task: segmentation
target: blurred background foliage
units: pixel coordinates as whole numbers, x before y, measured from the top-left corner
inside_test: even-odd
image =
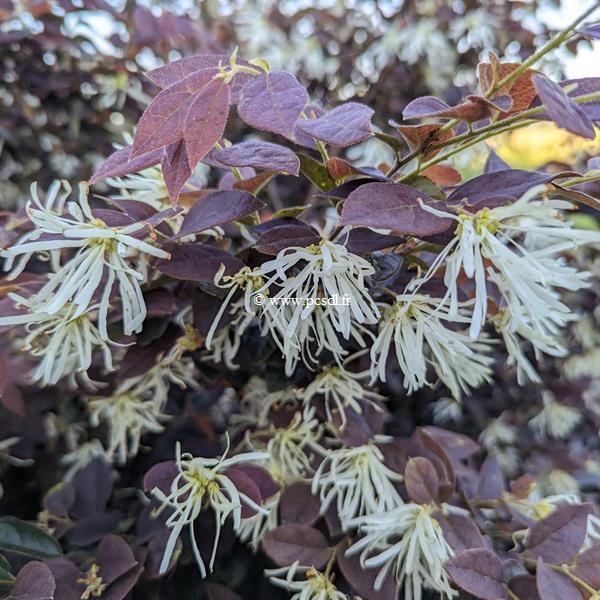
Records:
[[[310,89],[313,100],[332,103],[356,98],[376,109],[376,124],[386,131],[388,118],[399,118],[404,105],[418,95],[435,94],[452,104],[476,85],[475,66],[491,50],[511,62],[525,59],[563,23],[562,12],[581,9],[580,2],[483,0],[236,0],[174,0],[160,3],[147,0],[0,0],[0,206],[7,209],[23,200],[31,181],[38,180],[44,188],[54,179],[85,180],[114,144],[121,144],[155,91],[142,72],[165,62],[195,53],[229,53],[238,45],[242,56],[266,58],[272,66],[294,72]],[[546,123],[500,140],[499,154],[513,166],[536,167],[550,160],[563,161],[567,156],[553,156],[553,147],[564,153],[587,153],[589,149]],[[352,151],[350,158],[360,163],[376,164],[390,160],[390,149],[376,139]],[[558,77],[570,63],[569,53],[590,43],[582,40],[544,64],[545,69]],[[485,155],[477,148],[457,165],[466,177],[481,170]],[[530,141],[536,148],[535,154],[528,149]]]

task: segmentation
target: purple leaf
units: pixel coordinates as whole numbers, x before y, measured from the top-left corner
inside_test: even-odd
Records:
[[[481,500],[495,500],[500,498],[505,490],[505,485],[504,476],[497,457],[493,454],[489,454],[480,468],[477,484],[477,498]]]
[[[454,222],[450,219],[445,219],[429,213],[422,209],[418,201],[420,199],[425,205],[438,206],[436,202],[426,194],[406,185],[374,182],[363,185],[351,193],[344,203],[342,211],[342,224],[378,228],[388,229],[397,234],[404,234],[419,237],[425,237],[438,234],[450,228]]]
[[[561,86],[551,80],[547,77],[541,74],[536,74],[532,76],[532,81],[540,99],[547,110],[550,117],[556,124],[559,127],[586,138],[591,139],[595,139],[595,133],[593,124],[590,118],[586,113],[583,107],[574,102],[563,90]]]
[[[14,585],[8,598],[12,598],[15,600],[53,600],[56,586],[54,577],[50,569],[46,564],[36,561],[30,561],[22,567],[18,574]]]
[[[126,146],[110,155],[94,173],[89,181],[90,185],[109,177],[120,177],[131,173],[135,173],[158,164],[161,160],[163,150],[159,148],[149,152],[140,155],[134,159],[129,158],[132,150],[132,146]]]
[[[429,504],[438,500],[439,484],[439,478],[434,466],[427,458],[421,457],[413,457],[408,462],[404,471],[404,481],[407,493],[412,500],[419,504]]]
[[[72,481],[76,491],[75,501],[70,511],[71,516],[77,518],[81,518],[89,514],[104,510],[112,493],[113,485],[113,470],[111,465],[106,462],[103,458],[96,458],[77,472]]]
[[[361,566],[359,555],[348,556],[344,553],[340,552],[337,557],[337,562],[340,569],[345,578],[359,595],[366,600],[397,600],[396,583],[393,572],[388,572],[379,590],[374,589],[375,578],[378,573],[378,569],[365,569]]]
[[[510,166],[503,160],[492,150],[490,150],[484,168],[484,173],[495,172],[510,169]]]
[[[275,256],[283,249],[294,246],[305,247],[321,242],[321,238],[313,228],[306,224],[299,222],[296,224],[285,224],[274,227],[268,230],[259,238],[255,248],[261,253]]]
[[[445,563],[444,567],[458,586],[467,592],[483,600],[509,600],[508,590],[503,582],[503,576],[502,565],[497,555],[493,552],[485,548],[477,548],[464,551]]]
[[[295,175],[299,174],[300,166],[300,162],[296,154],[288,148],[275,144],[259,141],[249,141],[215,151],[213,155],[215,159],[226,165],[233,167],[252,167],[258,169],[265,169]]]
[[[157,488],[167,495],[170,494],[171,484],[179,472],[175,461],[169,460],[154,464],[146,473],[143,480],[143,490],[149,493],[152,489]]]
[[[96,551],[96,560],[100,568],[103,581],[108,584],[112,584],[113,582],[136,566],[137,562],[132,549],[122,538],[117,535],[107,535],[100,543]]]
[[[292,140],[296,123],[308,100],[308,94],[306,90],[293,75],[283,71],[273,71],[253,78],[243,87],[238,107],[238,112],[241,118],[249,125],[257,129],[280,134]]]
[[[353,102],[349,102],[339,106],[316,119],[299,120],[297,125],[298,129],[310,136],[333,146],[344,147],[350,146],[359,142],[370,136],[372,132],[371,121],[374,111],[365,105]]]
[[[256,505],[262,505],[263,499],[260,489],[251,476],[239,468],[234,466],[228,468],[224,473],[231,481],[237,490],[252,500]],[[255,510],[243,502],[242,501],[241,512],[241,518],[248,518],[257,514]]]
[[[391,235],[383,235],[366,228],[355,228],[350,231],[345,245],[348,250],[354,254],[361,255],[367,254],[393,246],[399,245],[405,241],[402,237]]]
[[[434,515],[442,529],[446,540],[449,544],[457,553],[474,548],[485,548],[485,542],[481,533],[475,522],[470,518],[466,516],[455,514],[444,515],[443,513],[439,512]]]
[[[89,514],[80,519],[66,532],[65,536],[69,544],[75,546],[86,546],[97,542],[107,535],[117,531],[121,515],[116,512],[98,512]]]
[[[65,557],[62,556],[45,561],[46,566],[50,569],[56,583],[55,598],[62,600],[80,600],[85,588],[83,584],[77,582],[78,578],[82,578],[83,574],[75,564]]]
[[[203,159],[219,140],[223,134],[227,122],[229,111],[229,89],[222,78],[210,81],[191,101],[183,125],[183,136],[185,140],[190,168],[194,169],[199,161]]]
[[[192,171],[189,164],[185,143],[182,139],[170,145],[169,147],[165,148],[161,162],[162,171],[172,204],[176,205],[180,194],[183,187],[191,175]],[[168,149],[174,146],[174,151],[170,156]]]
[[[242,463],[235,466],[236,470],[242,472],[246,475],[251,478],[254,483],[259,489],[262,499],[267,499],[272,497],[280,490],[280,486],[276,483],[270,474],[269,471],[262,467],[249,463]]]
[[[518,575],[509,580],[508,586],[519,599],[536,600],[541,600],[537,591],[535,575]]]
[[[402,116],[405,120],[421,118],[436,114],[449,108],[449,105],[435,97],[429,96],[423,96],[413,100],[406,105],[402,112]]]
[[[229,65],[229,56],[225,55],[197,55],[182,58],[155,69],[145,74],[147,78],[160,87],[165,89],[192,74],[205,69],[215,70],[221,63],[224,67]],[[230,90],[230,100],[234,103],[238,102],[242,87],[247,83],[252,76],[245,73],[239,73],[234,76],[233,81],[229,84]],[[248,62],[242,59],[237,59],[237,64],[246,66],[250,66]]]
[[[141,155],[166,146],[180,139],[183,135],[188,109],[197,95],[201,93],[213,80],[217,69],[210,69],[193,73],[181,81],[160,92],[146,109],[139,120],[130,157],[130,161]],[[188,144],[188,154],[193,154]]]
[[[582,600],[582,596],[575,584],[566,575],[557,572],[545,564],[542,558],[539,558],[537,563],[536,576],[537,589],[541,600]]]
[[[279,566],[289,566],[298,560],[301,565],[311,565],[318,569],[322,568],[327,562],[333,550],[328,546],[325,536],[318,530],[308,526],[295,524],[284,524],[270,531],[264,536],[262,546],[266,554]]]
[[[226,267],[225,274],[232,275],[244,266],[243,262],[224,251],[214,247],[202,244],[186,244],[182,245],[174,245],[168,248],[171,255],[170,259],[160,259],[155,262],[155,267],[160,271],[173,278],[191,281],[200,281],[211,282],[222,263]]]
[[[572,572],[578,577],[590,585],[595,589],[600,589],[600,544],[595,544],[580,554],[577,555],[575,561],[575,567],[572,568]]]
[[[588,516],[592,508],[590,503],[578,505],[561,505],[546,518],[536,522],[530,527],[525,543],[527,556],[534,559],[541,558],[550,563],[555,564],[567,563],[580,549],[586,536]]]
[[[282,523],[291,523],[311,526],[320,518],[320,502],[319,498],[311,493],[309,486],[301,482],[298,482],[286,487],[282,493],[279,510]]]
[[[512,169],[507,169],[483,174],[468,181],[456,189],[448,198],[448,204],[454,205],[464,203],[470,208],[480,209],[490,204],[491,200],[503,198],[506,203],[512,198],[517,198],[534,186],[551,182],[556,178],[571,174],[572,173],[551,174]],[[499,205],[495,202],[494,206]]]
[[[247,192],[238,190],[222,190],[207,195],[196,202],[185,216],[178,237],[191,234],[196,234],[202,231],[240,219],[264,207],[264,203]]]

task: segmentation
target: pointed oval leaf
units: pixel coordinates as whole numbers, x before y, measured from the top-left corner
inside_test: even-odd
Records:
[[[445,515],[440,512],[433,515],[442,528],[446,540],[455,552],[459,553],[469,549],[486,547],[484,539],[476,523],[470,518],[464,515],[454,514]]]
[[[107,158],[94,173],[89,181],[91,185],[103,179],[111,177],[120,177],[131,173],[135,173],[158,164],[161,160],[163,152],[161,148],[140,155],[134,159],[130,159],[130,155],[132,150],[132,146],[127,146],[116,151]]]
[[[300,222],[280,225],[267,230],[259,239],[255,247],[260,253],[276,256],[282,250],[289,247],[306,247],[320,242],[321,238],[313,228],[306,224]]]
[[[175,146],[174,151],[171,156],[166,147],[161,160],[161,166],[165,183],[167,187],[172,205],[176,205],[181,191],[191,175],[193,170],[190,167],[184,140],[175,141],[171,146]]]
[[[181,245],[174,245],[168,249],[171,255],[170,259],[159,259],[154,264],[158,270],[173,278],[183,280],[212,282],[216,273],[222,264],[225,265],[225,274],[230,275],[234,274],[245,265],[242,261],[224,251],[214,247],[202,244],[185,244]]]
[[[558,564],[567,563],[580,549],[586,536],[588,516],[592,508],[590,503],[578,505],[561,505],[547,517],[533,524],[529,529],[525,543],[527,556],[534,559],[543,558],[547,563]]]
[[[423,96],[413,100],[406,105],[402,112],[402,117],[406,120],[428,117],[450,108],[448,104],[432,96]]]
[[[296,123],[308,100],[308,94],[306,90],[292,74],[282,71],[273,71],[253,78],[242,89],[241,96],[238,106],[238,112],[241,118],[249,125],[257,129],[280,134],[293,140]]]
[[[49,567],[42,562],[32,561],[24,565],[19,572],[8,599],[21,600],[53,600],[56,587],[55,579]]]
[[[8,551],[31,558],[38,559],[51,558],[62,554],[61,548],[57,541],[51,536],[37,527],[31,524],[14,517],[7,516],[0,518],[0,550]]]
[[[413,457],[408,462],[404,471],[404,481],[408,495],[415,502],[419,504],[429,504],[438,500],[439,484],[439,478],[433,465],[426,457]]]
[[[233,167],[252,167],[258,169],[264,169],[298,176],[300,168],[300,162],[298,157],[293,151],[286,147],[271,143],[259,141],[249,141],[215,151],[213,155],[215,159],[226,165]]]
[[[595,589],[600,589],[600,544],[595,544],[580,554],[577,555],[575,561],[575,567],[572,568],[572,572],[578,577],[590,585]]]
[[[193,99],[211,83],[216,73],[216,69],[209,69],[193,73],[179,82],[161,91],[153,100],[143,113],[138,123],[130,156],[130,161],[141,155],[166,146],[180,139],[183,135],[188,109]],[[191,149],[188,145],[188,154]]]
[[[388,229],[397,234],[404,234],[419,237],[425,237],[435,235],[447,230],[453,225],[454,221],[436,216],[423,210],[419,203],[419,199],[425,204],[437,206],[436,202],[426,194],[406,185],[374,182],[363,185],[350,194],[344,203],[342,211],[342,223],[346,225],[362,226],[376,228]]]
[[[536,576],[537,589],[541,600],[582,600],[583,598],[580,592],[573,582],[566,575],[556,572],[544,562],[542,558],[539,558],[537,563]]]
[[[573,133],[589,139],[595,139],[595,132],[593,124],[590,118],[583,107],[574,102],[563,90],[560,85],[554,82],[544,75],[540,74],[536,74],[531,78],[540,99],[548,112],[549,116],[557,126]]]
[[[374,589],[375,579],[378,573],[379,569],[364,569],[360,563],[360,559],[358,555],[350,555],[340,552],[336,558],[339,567],[346,580],[350,583],[356,592],[365,600],[397,600],[397,596],[396,583],[393,571],[389,572],[382,582],[380,589]]]
[[[291,523],[311,526],[320,518],[320,502],[319,498],[311,493],[309,486],[302,482],[298,482],[288,486],[283,490],[279,507],[281,521],[284,523]]]
[[[449,573],[455,584],[467,592],[483,600],[509,600],[509,595],[507,589],[503,582],[502,563],[495,553],[485,548],[476,548],[467,550],[448,560],[444,565],[445,570]]]
[[[196,202],[185,216],[178,237],[202,232],[202,231],[240,219],[264,207],[264,203],[249,193],[241,190],[222,190],[207,195]]]
[[[371,121],[374,111],[366,105],[353,102],[349,102],[339,106],[316,119],[300,120],[297,125],[298,129],[310,136],[333,146],[344,147],[353,145],[367,138],[372,134]]]
[[[186,145],[189,164],[192,170],[203,159],[219,140],[223,134],[227,122],[229,111],[229,89],[222,79],[216,79],[207,83],[203,89],[191,99],[183,125],[183,135]]]
[[[318,569],[323,567],[327,562],[333,550],[328,546],[325,536],[318,530],[308,526],[296,524],[286,524],[273,529],[264,536],[262,547],[266,554],[279,566],[291,566],[296,560],[302,565],[311,565]]]

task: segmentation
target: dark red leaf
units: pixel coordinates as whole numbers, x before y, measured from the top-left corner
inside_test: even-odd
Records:
[[[258,169],[265,169],[298,176],[300,168],[300,162],[296,154],[288,148],[275,144],[259,141],[249,141],[215,151],[213,155],[215,159],[224,164],[233,167],[252,167]]]
[[[184,140],[180,140],[175,142],[165,149],[161,160],[161,164],[163,175],[169,194],[172,205],[176,205],[181,191],[191,175],[193,170],[190,167]],[[172,153],[167,149],[174,147]]]
[[[179,82],[160,92],[146,109],[139,120],[130,157],[130,161],[141,155],[166,146],[180,139],[183,135],[188,109],[197,95],[201,93],[213,80],[217,69],[210,69],[193,73]],[[192,147],[188,144],[188,158],[191,160],[195,154]],[[196,114],[196,110],[191,114]]]
[[[383,235],[369,229],[360,228],[353,228],[349,233],[345,245],[348,250],[354,254],[361,255],[368,254],[373,252],[402,244],[405,240],[405,238],[393,235]]]
[[[196,202],[185,216],[178,237],[199,233],[205,230],[240,219],[264,207],[264,203],[249,193],[241,190],[222,190],[207,195]]]
[[[244,494],[252,500],[256,504],[260,506],[263,502],[263,498],[260,489],[251,476],[238,467],[234,466],[227,469],[224,473],[232,482],[235,487],[240,493]],[[241,512],[242,518],[248,518],[253,516],[257,513],[255,510],[242,501]]]
[[[544,562],[542,558],[539,558],[537,563],[536,576],[537,589],[541,600],[582,600],[582,596],[575,584],[566,575],[556,572]]]
[[[308,225],[298,221],[298,224],[286,224],[277,226],[270,229],[260,236],[255,247],[261,253],[275,256],[283,249],[294,246],[305,247],[321,242],[321,238],[316,231]]]
[[[588,515],[591,511],[591,504],[587,503],[579,505],[569,505],[565,504],[560,506],[546,518],[536,522],[530,527],[525,543],[527,556],[534,559],[542,558],[547,562],[554,564],[560,564],[567,563],[580,549],[586,536]]]
[[[311,493],[310,486],[299,482],[286,487],[283,491],[279,506],[280,518],[283,523],[292,523],[311,526],[319,519],[320,513],[320,502],[319,498]]]
[[[372,134],[371,121],[374,111],[365,105],[353,102],[349,102],[339,106],[316,119],[299,120],[297,125],[298,129],[310,136],[333,146],[344,147],[350,146],[364,140]]]
[[[293,139],[296,123],[308,100],[308,93],[292,74],[282,71],[273,71],[253,78],[242,88],[241,96],[238,106],[238,112],[241,118],[248,124],[257,129],[280,134],[288,138]]]
[[[595,139],[595,131],[592,121],[583,107],[574,102],[563,90],[560,85],[554,82],[544,75],[540,74],[536,74],[531,78],[540,99],[544,105],[549,115],[554,122],[559,127],[586,138],[591,139]]]
[[[509,600],[508,590],[503,582],[502,563],[495,553],[485,548],[476,548],[465,551],[450,559],[445,563],[444,567],[458,586],[467,592],[483,600]]]
[[[168,249],[171,255],[171,259],[159,259],[154,264],[158,270],[173,278],[191,281],[212,281],[221,264],[226,265],[225,274],[232,275],[244,266],[243,262],[224,251],[214,247],[202,244],[171,245]]]
[[[129,158],[132,150],[132,146],[126,146],[110,155],[94,173],[89,181],[90,185],[109,177],[120,177],[131,173],[135,173],[158,164],[161,160],[163,150],[161,148],[142,154],[134,159]]]
[[[374,182],[363,185],[350,194],[344,203],[342,211],[342,224],[349,225],[388,229],[394,233],[410,235],[417,237],[426,237],[438,234],[450,228],[454,222],[450,219],[445,219],[431,214],[420,208],[419,199],[426,205],[437,206],[436,202],[426,194],[406,185]]]
[[[415,502],[419,504],[428,504],[438,500],[439,484],[439,478],[433,465],[427,458],[421,457],[413,457],[408,462],[404,471],[404,481],[408,495]]]
[[[319,569],[325,566],[333,550],[328,546],[325,536],[318,530],[308,526],[296,524],[284,524],[267,533],[264,537],[262,545],[264,552],[279,566],[288,566],[297,561],[302,565],[309,565]]]
[[[192,98],[189,104],[183,125],[183,135],[186,145],[189,164],[192,171],[196,166],[216,144],[222,136],[227,122],[229,111],[229,89],[222,78],[208,82],[202,90]]]

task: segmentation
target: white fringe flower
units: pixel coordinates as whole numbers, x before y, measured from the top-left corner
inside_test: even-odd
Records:
[[[458,222],[455,237],[436,258],[425,277],[414,282],[414,287],[430,278],[443,263],[445,267],[444,281],[448,291],[444,300],[450,300],[449,314],[452,319],[458,312],[458,278],[461,272],[475,282],[475,301],[470,328],[471,337],[477,337],[487,318],[487,297],[486,280],[492,276],[494,282],[499,288],[515,321],[524,320],[535,329],[543,333],[555,327],[556,319],[560,323],[571,310],[558,299],[554,287],[575,291],[587,285],[588,274],[570,267],[557,257],[566,250],[587,242],[600,242],[600,233],[573,228],[562,218],[560,210],[574,208],[569,202],[552,199],[534,200],[547,191],[546,186],[535,186],[514,203],[493,208],[482,208],[474,214],[463,212],[457,215],[421,203],[422,209],[439,217],[453,219]],[[537,240],[544,239],[545,247],[529,251],[520,240],[527,235],[535,235]]]
[[[442,321],[463,323],[469,320],[464,315],[465,302],[457,305],[455,314],[451,315],[441,299],[421,294],[397,295],[394,305],[385,307],[380,323],[378,335],[371,349],[371,374],[372,382],[378,379],[386,382],[386,366],[392,342],[398,364],[404,376],[404,384],[409,394],[429,383],[427,377],[427,365],[431,364],[439,378],[448,388],[455,398],[460,398],[462,392],[469,394],[470,388],[474,388],[491,379],[492,358],[488,356],[489,344],[483,340],[473,340],[466,333],[448,328]]]
[[[404,596],[406,600],[421,600],[423,588],[437,591],[443,598],[451,598],[458,593],[451,588],[449,577],[443,567],[444,562],[453,556],[454,552],[445,539],[441,527],[432,514],[435,509],[428,505],[419,505],[411,502],[384,513],[367,516],[355,521],[364,536],[347,551],[348,556],[360,553],[360,561],[363,568],[380,568],[375,580],[374,587],[376,591],[380,590],[386,577],[390,571],[394,574],[399,588],[404,584]]]
[[[62,193],[60,182],[55,182],[47,192],[45,203],[40,202],[35,183],[31,189],[33,201],[28,202],[26,209],[29,218],[35,226],[34,230],[24,235],[10,248],[2,251],[6,270],[12,269],[8,279],[14,278],[22,272],[30,258],[35,254],[49,255],[56,272],[49,274],[49,280],[35,295],[31,300],[38,312],[56,314],[69,303],[76,308],[72,317],[78,317],[88,311],[97,290],[102,287],[101,299],[98,306],[99,316],[98,328],[102,337],[107,340],[107,317],[114,281],[118,282],[125,334],[129,335],[140,331],[146,315],[146,308],[141,288],[144,277],[129,265],[126,259],[144,253],[162,259],[170,258],[168,253],[138,238],[144,234],[145,223],[140,222],[121,227],[111,227],[92,213],[87,197],[88,189],[84,183],[80,184],[78,202],[66,202],[72,187],[66,182],[62,182]],[[61,267],[59,258],[60,250],[77,249],[76,254]],[[12,263],[20,257],[14,268]]]
[[[268,459],[269,454],[261,452],[255,452],[239,454],[230,458],[226,458],[229,448],[229,438],[225,453],[219,458],[210,458],[194,457],[188,453],[182,454],[180,444],[176,444],[176,463],[179,473],[172,482],[169,496],[157,488],[152,490],[153,495],[161,502],[161,510],[169,507],[172,511],[165,524],[172,530],[168,540],[159,570],[160,574],[166,572],[176,543],[184,526],[188,526],[194,555],[202,577],[206,577],[207,571],[196,542],[194,531],[194,522],[205,508],[211,508],[215,513],[216,533],[208,570],[212,572],[222,525],[230,514],[233,518],[234,530],[239,533],[241,526],[241,509],[243,503],[258,512],[269,513],[242,492],[238,491],[233,483],[224,472],[229,467],[244,462],[256,462]]]
[[[310,384],[299,393],[300,399],[304,402],[305,412],[311,410],[311,401],[319,396],[323,397],[327,418],[330,423],[334,423],[334,409],[338,413],[341,420],[341,428],[343,429],[347,421],[345,409],[353,409],[358,415],[362,413],[361,402],[368,402],[377,409],[382,410],[375,401],[382,400],[383,396],[363,388],[359,381],[361,376],[347,371],[341,367],[328,367],[317,375]]]
[[[109,370],[113,368],[111,350],[92,321],[91,317],[96,307],[90,306],[90,312],[79,314],[76,306],[68,303],[52,314],[40,310],[34,302],[17,294],[12,293],[8,295],[18,307],[26,308],[27,312],[12,316],[0,317],[0,326],[25,325],[28,333],[22,341],[22,349],[38,359],[40,363],[29,373],[32,379],[44,385],[54,385],[62,378],[80,373],[91,383],[86,374],[92,363],[92,356],[96,350],[101,351],[103,367]]]
[[[278,526],[278,513],[281,496],[280,491],[273,496],[265,501],[262,506],[264,510],[256,513],[250,517],[242,518],[240,528],[238,534],[239,540],[243,543],[249,543],[250,547],[256,552],[265,534],[274,529]]]
[[[565,405],[555,400],[550,393],[546,392],[543,395],[543,408],[536,416],[529,421],[529,426],[543,435],[548,435],[553,438],[559,439],[563,439],[567,437],[583,419],[583,415],[578,409]]]
[[[108,447],[106,451],[107,456],[111,459],[116,455],[119,464],[124,464],[129,456],[135,456],[139,450],[140,438],[145,433],[161,433],[164,428],[161,423],[169,418],[162,414],[153,399],[148,400],[144,396],[145,388],[138,389],[130,380],[125,380],[110,397],[95,397],[88,400],[87,406],[90,413],[90,424],[95,427],[99,426],[100,422],[106,422],[108,426]]]
[[[275,586],[283,588],[290,592],[295,592],[290,600],[348,600],[348,596],[338,590],[328,576],[322,573],[313,567],[300,566],[298,560],[289,567],[265,570],[265,574]],[[302,579],[296,579],[297,575],[303,577]]]
[[[321,514],[325,514],[334,500],[336,500],[337,513],[344,530],[349,528],[352,519],[359,516],[377,514],[388,511],[404,503],[394,484],[403,480],[402,475],[393,471],[384,465],[384,458],[380,449],[372,443],[356,447],[331,450],[313,476],[311,490],[313,494],[319,493],[321,504]]]

